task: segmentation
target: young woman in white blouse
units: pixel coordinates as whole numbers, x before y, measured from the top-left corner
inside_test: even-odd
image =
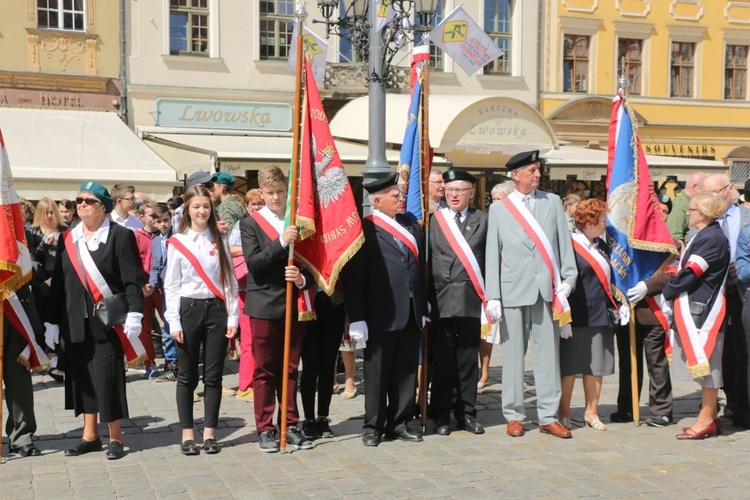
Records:
[[[177,341],[179,371],[177,376],[176,393],[179,420],[182,431],[181,452],[186,455],[197,455],[201,452],[194,440],[193,395],[199,379],[200,345],[204,345],[203,377],[205,389],[203,449],[208,455],[218,453],[220,448],[214,436],[222,394],[222,376],[228,340],[237,334],[238,317],[237,286],[227,242],[222,238],[212,206],[209,190],[199,185],[187,189],[185,193],[185,211],[177,233],[168,241],[167,264],[164,288],[167,307],[165,315],[170,327],[170,334]]]

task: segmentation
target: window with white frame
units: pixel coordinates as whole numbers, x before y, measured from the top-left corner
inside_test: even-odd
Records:
[[[496,60],[484,67],[484,74],[511,74],[512,23],[512,9],[511,0],[484,0],[484,29],[502,51],[502,55]]]
[[[260,19],[259,32],[260,60],[284,60],[288,59],[290,43],[293,35],[295,4],[295,0],[260,0]]]
[[[430,43],[430,70],[443,71],[444,69],[444,55],[442,49],[433,43]],[[444,12],[442,4],[439,1],[436,7],[436,12],[430,24],[433,28],[439,24],[444,18]]]
[[[84,21],[85,19],[85,0],[37,0],[37,27],[42,28],[78,31],[85,31]]]
[[[620,38],[618,41],[618,55],[617,59],[618,65],[618,73],[622,69],[619,65],[624,64],[624,69],[629,81],[628,93],[632,95],[641,95],[642,68],[643,56],[643,40],[637,39]]]
[[[564,36],[563,45],[563,92],[588,92],[589,68],[590,37],[585,35],[575,35],[572,34]]]
[[[209,55],[209,0],[170,0],[170,54],[175,55],[183,54],[200,55]]]
[[[671,59],[671,77],[670,79],[671,87],[670,97],[693,97],[693,87],[695,56],[695,43],[687,42],[672,42]]]
[[[725,52],[725,87],[724,98],[729,99],[742,100],[746,99],[747,77],[747,62],[748,46],[744,45],[727,45]]]

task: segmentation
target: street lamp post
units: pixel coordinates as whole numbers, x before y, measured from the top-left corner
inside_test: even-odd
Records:
[[[396,14],[386,27],[378,31],[373,20],[374,14],[368,10],[371,0],[345,0],[341,2],[344,15],[337,20],[331,20],[334,10],[339,4],[339,0],[317,0],[318,6],[326,21],[312,21],[325,23],[327,38],[332,33],[349,40],[359,56],[368,60],[368,95],[369,99],[368,136],[368,157],[361,172],[365,180],[383,178],[391,173],[385,153],[385,132],[386,90],[389,80],[389,72],[388,67],[392,56],[400,46],[411,41],[405,32],[426,33],[439,5],[440,0],[391,0],[390,4],[394,9]],[[409,18],[413,7],[415,14],[415,23],[410,22]],[[390,45],[398,44],[397,48]]]

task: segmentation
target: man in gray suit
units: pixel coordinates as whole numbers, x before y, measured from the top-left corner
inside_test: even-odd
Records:
[[[457,428],[467,430],[475,434],[484,434],[484,428],[475,418],[478,375],[478,356],[482,327],[480,318],[484,312],[483,303],[483,279],[487,226],[487,213],[468,206],[474,196],[476,178],[465,170],[451,169],[443,174],[447,207],[437,210],[432,217],[430,236],[430,246],[432,278],[436,300],[437,319],[434,323],[433,341],[431,412],[438,435],[450,435],[450,414],[452,410],[456,418]],[[453,403],[454,389],[457,395]],[[489,334],[489,324],[485,325]]]
[[[516,188],[507,198],[490,206],[486,251],[486,278],[488,310],[493,319],[505,320],[507,328],[502,332],[503,358],[503,383],[502,402],[503,414],[508,423],[506,433],[514,438],[524,435],[524,358],[530,338],[533,345],[538,417],[541,432],[562,438],[571,438],[571,433],[557,421],[557,412],[561,395],[561,386],[559,360],[559,335],[569,331],[569,324],[561,329],[553,316],[552,304],[561,305],[557,310],[558,315],[562,312],[577,279],[577,269],[566,217],[559,197],[538,189],[541,173],[538,150],[517,154],[506,163]],[[547,254],[553,270],[558,269],[552,274],[542,254]],[[542,248],[546,242],[550,252]]]

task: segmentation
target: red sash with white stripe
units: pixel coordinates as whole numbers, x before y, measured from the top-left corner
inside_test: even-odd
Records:
[[[701,328],[697,328],[690,312],[688,292],[682,292],[674,301],[674,321],[686,359],[686,371],[695,379],[711,375],[709,360],[714,350],[717,338],[726,314],[726,297],[725,293],[726,275],[725,275],[714,301]],[[699,279],[709,267],[704,259],[696,255],[691,255],[684,267],[692,269]]]
[[[72,231],[63,232],[63,240],[72,265],[85,289],[90,290],[94,304],[113,295],[106,281],[96,266],[85,244],[77,245],[72,241]],[[132,366],[138,364],[147,357],[144,346],[138,337],[130,339],[125,335],[123,325],[118,325],[113,328],[120,340],[125,356],[127,365]],[[83,270],[79,264],[79,260],[76,256],[80,256],[80,261],[83,265]]]
[[[226,300],[224,293],[219,289],[219,285],[217,284],[210,278],[201,264],[199,259],[191,249],[184,242],[180,241],[179,235],[174,235],[167,240],[167,244],[171,245],[183,255],[193,267],[199,276],[214,295],[214,296],[223,301]]]
[[[303,290],[298,290],[297,304],[298,316],[298,321],[308,321],[316,319],[313,296],[310,288]],[[267,219],[262,210],[252,214],[251,216],[258,224],[263,231],[272,241],[280,239],[280,234],[276,229],[272,222]]]
[[[671,335],[669,334],[670,330],[669,321],[654,297],[645,297],[645,301],[652,311],[657,319],[660,325],[664,330],[666,334],[665,337],[665,344],[664,348],[667,355],[670,359],[673,352]],[[677,274],[677,266],[669,266],[663,271],[667,274]]]
[[[28,316],[15,292],[13,292],[7,298],[3,309],[5,316],[9,321],[14,330],[23,338],[27,345],[22,351],[19,356],[18,361],[26,367],[29,371],[34,372],[40,371],[49,366],[50,361],[44,351],[37,342]]]
[[[515,196],[506,196],[501,201],[534,244],[550,274],[552,280],[553,296],[552,305],[553,319],[558,321],[559,326],[564,326],[572,321],[569,303],[565,295],[556,293],[562,283],[556,259],[549,240],[533,216]]]
[[[460,233],[459,229],[453,218],[448,217],[449,209],[445,207],[435,212],[434,217],[446,238],[451,248],[456,254],[459,260],[466,270],[474,289],[481,301],[481,309],[480,313],[481,325],[481,337],[484,338],[490,334],[491,319],[486,309],[487,304],[484,281],[480,267],[476,258],[466,240]]]
[[[588,263],[593,270],[604,291],[613,307],[618,308],[618,306],[612,294],[610,283],[610,279],[599,259],[604,259],[579,241],[582,237],[586,239],[582,234],[577,232],[572,234],[572,241],[574,250],[582,259]]]
[[[387,232],[395,238],[402,242],[413,254],[418,260],[419,256],[418,244],[414,236],[392,218],[387,216],[376,210],[374,210],[371,214],[365,217],[379,227]]]

